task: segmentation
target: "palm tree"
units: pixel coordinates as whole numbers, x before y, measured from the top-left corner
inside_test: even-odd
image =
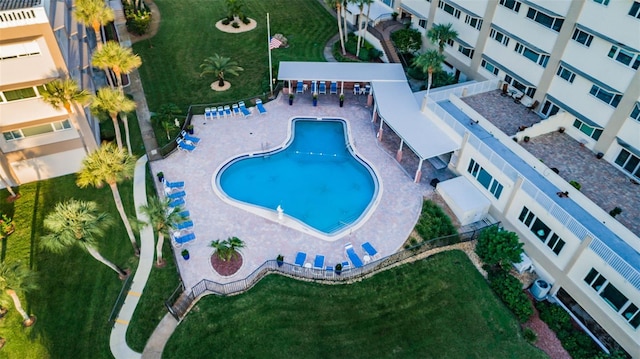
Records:
[[[10,194],[10,198],[15,199],[17,199],[18,196],[13,189],[7,179],[0,175],[0,181],[4,183],[5,187],[8,191]]]
[[[98,49],[102,48],[102,43],[100,31],[101,27],[114,20],[115,15],[113,10],[105,5],[104,1],[100,0],[77,0],[75,4],[76,8],[74,13],[76,20],[80,23],[92,28],[95,34]]]
[[[223,241],[219,240],[215,240],[211,242],[211,247],[213,247],[218,258],[224,261],[230,260],[230,259],[238,254],[238,250],[244,247],[245,245],[243,241],[236,237],[231,237]]]
[[[75,245],[86,251],[97,260],[117,272],[121,279],[127,276],[127,272],[103,257],[99,252],[97,248],[98,240],[104,236],[112,223],[111,219],[107,213],[98,211],[98,207],[96,203],[91,201],[81,201],[72,199],[65,202],[58,202],[52,211],[44,219],[44,226],[50,233],[41,237],[41,246],[45,249],[55,253],[62,253]]]
[[[339,37],[341,46],[342,56],[346,55],[346,52],[344,42],[344,38],[341,21],[341,11],[342,13],[341,6],[342,0],[326,0],[328,6],[333,7],[336,11],[336,15],[338,28],[339,32]]]
[[[359,56],[361,33],[363,19],[363,15],[364,5],[366,0],[354,0],[357,4],[359,9],[359,13],[357,25],[357,47],[356,56]]]
[[[130,73],[141,66],[142,62],[139,56],[133,53],[130,48],[125,48],[115,41],[108,41],[102,48],[95,51],[92,57],[92,65],[106,70],[110,69],[116,76],[118,88],[122,91],[122,75]]]
[[[121,92],[119,90],[105,87],[99,90],[90,106],[95,115],[102,111],[107,112],[112,120],[116,137],[117,147],[121,149],[123,148],[119,125],[118,124],[118,114],[133,111],[136,107],[136,103],[127,97]],[[125,126],[125,135],[127,143],[127,148],[130,154],[131,153],[131,149],[128,122],[126,116],[121,116]]]
[[[239,72],[244,70],[242,67],[238,66],[237,62],[233,61],[229,58],[214,54],[214,56],[206,58],[200,66],[202,70],[201,77],[207,74],[215,74],[218,78],[218,86],[224,86],[224,80],[225,72],[232,75],[237,76],[239,75]]]
[[[36,281],[36,273],[32,271],[26,266],[18,261],[8,263],[0,263],[0,301],[4,307],[7,305],[10,297],[13,302],[16,309],[23,318],[23,325],[26,327],[33,325],[35,321],[35,317],[28,315],[22,306],[18,296],[38,288]]]
[[[156,196],[155,196],[148,199],[148,203],[140,207],[140,211],[148,217],[148,222],[158,234],[158,240],[156,246],[156,253],[157,259],[155,265],[159,267],[164,265],[164,261],[162,255],[163,244],[166,236],[169,236],[169,231],[175,228],[175,223],[181,222],[183,219],[179,213],[183,210],[179,207],[169,207],[169,199],[162,199]]]
[[[42,100],[56,109],[65,108],[74,127],[80,136],[82,142],[87,152],[94,151],[97,147],[97,142],[93,136],[89,136],[90,140],[86,141],[76,117],[73,116],[73,105],[78,104],[85,106],[91,101],[91,94],[85,90],[81,90],[76,81],[70,78],[56,79],[45,84],[40,92]]]
[[[431,29],[428,29],[427,36],[433,43],[438,45],[438,47],[440,54],[444,53],[445,44],[449,41],[454,39],[458,37],[458,32],[452,28],[452,24],[451,23],[447,24],[437,24],[433,25]]]
[[[365,25],[364,32],[366,34],[368,30],[369,22],[370,11],[371,5],[374,1],[375,0],[363,0],[363,4],[367,4],[367,12]],[[362,36],[361,39],[361,44],[360,42],[358,43],[357,56],[359,55],[359,50],[361,45],[364,45],[364,36]]]
[[[101,188],[106,182],[111,189],[115,204],[128,235],[136,255],[140,254],[136,242],[136,240],[126,214],[118,188],[117,184],[132,177],[134,172],[136,159],[131,155],[123,150],[118,148],[111,143],[104,143],[101,147],[83,159],[81,169],[77,175],[76,183],[81,189],[90,186]]]
[[[420,55],[413,59],[413,65],[428,74],[428,79],[426,97],[428,97],[429,91],[431,87],[433,74],[436,70],[437,71],[441,70],[441,66],[445,59],[444,55],[436,50],[428,50]]]

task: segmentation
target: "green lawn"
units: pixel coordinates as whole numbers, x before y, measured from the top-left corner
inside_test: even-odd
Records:
[[[428,259],[380,273],[373,277],[354,284],[333,286],[302,282],[276,275],[269,275],[247,293],[231,297],[208,296],[202,299],[177,329],[167,344],[164,354],[166,358],[209,358],[213,353],[220,358],[252,357],[353,358],[546,358],[543,353],[529,344],[522,338],[518,322],[490,290],[484,280],[462,251],[452,251],[436,255]]]
[[[228,103],[263,94],[269,90],[266,13],[270,12],[271,34],[282,33],[289,41],[290,47],[272,50],[273,63],[275,70],[280,60],[309,61],[324,61],[323,50],[326,43],[337,31],[335,20],[317,0],[244,0],[243,12],[258,23],[257,28],[249,32],[237,34],[224,33],[215,28],[215,23],[226,15],[225,0],[186,0],[182,1],[156,0],[162,19],[158,34],[149,40],[134,44],[133,51],[142,57],[143,64],[139,70],[150,110],[155,112],[161,104],[173,102],[185,110],[190,104]],[[201,78],[199,66],[205,58],[217,53],[235,60],[244,70],[238,77],[227,76],[232,85],[230,90],[223,92],[213,92],[209,86],[215,80],[212,76]]]

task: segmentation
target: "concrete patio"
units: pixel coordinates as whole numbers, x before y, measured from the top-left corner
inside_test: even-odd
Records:
[[[307,252],[307,262],[312,262],[316,254],[326,255],[325,265],[333,265],[346,259],[344,248],[346,243],[351,242],[361,257],[365,254],[360,246],[365,241],[371,242],[384,257],[398,250],[409,236],[419,216],[423,198],[433,194],[433,189],[425,181],[415,185],[412,179],[376,139],[377,126],[371,122],[371,107],[366,107],[366,96],[346,95],[344,108],[338,107],[338,95],[320,95],[318,107],[312,107],[311,94],[297,95],[293,106],[288,106],[288,96],[282,94],[276,99],[264,105],[268,112],[262,115],[253,107],[251,117],[233,117],[206,121],[203,115],[194,116],[195,135],[203,139],[193,153],[176,151],[165,159],[152,162],[151,169],[154,174],[161,170],[169,181],[185,181],[186,205],[195,224],[196,240],[183,246],[190,251],[191,258],[185,262],[178,253],[177,263],[187,291],[203,279],[224,283],[238,280],[247,276],[267,260],[275,259],[278,254],[284,255],[286,262],[293,263],[297,251]],[[212,185],[216,170],[229,160],[243,153],[258,152],[279,146],[287,140],[290,123],[292,117],[315,117],[344,118],[348,122],[356,151],[374,167],[380,177],[382,192],[381,200],[367,221],[359,228],[334,241],[327,241],[279,224],[276,212],[270,220],[228,204],[215,194]],[[210,246],[211,240],[224,239],[235,236],[243,240],[247,246],[242,251],[244,264],[237,273],[229,277],[221,277],[211,268],[210,257],[214,250]],[[436,177],[429,165],[424,168],[425,177]]]

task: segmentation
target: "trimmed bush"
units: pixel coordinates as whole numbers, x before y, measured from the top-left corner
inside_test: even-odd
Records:
[[[225,25],[229,25],[231,21],[232,20],[230,20],[227,18],[226,18],[222,20],[222,24]]]
[[[511,310],[521,323],[526,322],[533,314],[533,309],[529,299],[522,289],[522,285],[520,281],[506,271],[501,269],[489,271],[488,278],[492,289],[509,309]]]
[[[530,328],[526,328],[523,333],[523,335],[524,339],[528,342],[532,344],[536,342],[537,340],[537,334]]]
[[[447,214],[434,202],[426,199],[423,203],[422,212],[415,229],[422,238],[425,241],[436,238],[457,234],[457,231]]]
[[[236,29],[240,27],[240,26],[237,22],[233,22],[232,25],[232,27]]]
[[[479,236],[475,251],[485,264],[492,266],[499,266],[506,269],[513,263],[520,263],[523,244],[519,242],[517,234],[509,231],[501,230],[496,226],[484,229]]]

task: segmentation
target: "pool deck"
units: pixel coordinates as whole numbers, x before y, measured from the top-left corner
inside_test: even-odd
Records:
[[[281,94],[276,100],[266,103],[267,114],[261,114],[253,107],[251,117],[233,117],[206,121],[202,115],[193,116],[195,135],[202,139],[195,152],[177,151],[166,158],[150,163],[153,174],[162,171],[169,181],[185,181],[186,209],[190,211],[197,239],[182,246],[189,250],[191,259],[185,261],[176,249],[176,261],[187,291],[203,279],[223,283],[232,282],[246,277],[267,260],[275,259],[278,254],[284,255],[286,262],[293,263],[296,253],[302,251],[307,253],[306,262],[312,263],[316,254],[325,255],[325,265],[334,265],[347,259],[344,249],[346,243],[351,242],[362,259],[364,252],[360,245],[368,240],[384,256],[390,255],[399,249],[409,236],[419,216],[423,197],[430,197],[434,190],[426,183],[415,184],[401,167],[376,139],[377,126],[371,122],[371,108],[366,106],[366,96],[347,96],[343,109],[338,106],[337,95],[320,95],[318,107],[312,107],[310,96],[298,95],[293,106],[289,106],[287,96]],[[380,202],[362,226],[333,241],[327,241],[278,223],[277,214],[270,220],[227,203],[214,193],[212,182],[216,170],[230,159],[244,153],[260,151],[281,146],[286,142],[292,117],[315,117],[344,118],[348,122],[355,149],[362,158],[372,165],[380,177],[382,192]],[[229,277],[221,277],[211,268],[210,257],[214,250],[210,246],[211,240],[224,239],[234,236],[246,242],[242,251],[244,264],[237,273]]]

